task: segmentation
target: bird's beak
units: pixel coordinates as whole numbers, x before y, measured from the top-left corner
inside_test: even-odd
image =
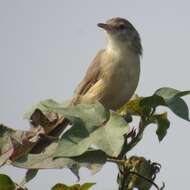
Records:
[[[98,27],[100,27],[106,30],[107,31],[109,31],[113,29],[113,27],[111,25],[103,23],[98,23],[98,25],[97,23]]]

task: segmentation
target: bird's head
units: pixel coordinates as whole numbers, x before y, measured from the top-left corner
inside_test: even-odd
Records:
[[[110,19],[104,23],[98,23],[98,26],[104,29],[108,35],[108,37],[112,42],[120,44],[127,44],[137,53],[141,55],[142,53],[142,49],[141,42],[139,34],[132,24],[127,20],[123,18],[117,17],[115,18]]]

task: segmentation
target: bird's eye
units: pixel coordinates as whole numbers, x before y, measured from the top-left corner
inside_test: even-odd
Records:
[[[119,29],[123,30],[124,28],[125,30],[125,25],[124,24],[120,24],[119,27]]]

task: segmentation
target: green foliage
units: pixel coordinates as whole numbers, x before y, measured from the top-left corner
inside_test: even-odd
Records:
[[[168,127],[169,129],[170,123],[167,117],[167,113],[163,113],[161,114],[155,114],[154,117],[156,122],[158,126],[156,132],[157,135],[160,142],[163,138],[164,138],[167,133],[167,131]]]
[[[95,183],[84,183],[83,185],[77,184],[70,186],[68,186],[64,184],[57,184],[50,190],[87,190],[91,188]]]
[[[184,96],[190,94],[190,91],[180,91],[170,88],[165,87],[157,90],[152,96],[146,97],[135,97],[116,112],[105,109],[100,103],[96,102],[92,104],[81,104],[70,106],[50,100],[42,101],[29,112],[25,116],[29,121],[32,127],[27,131],[15,130],[0,124],[0,165],[10,162],[13,166],[28,169],[26,175],[18,188],[24,189],[24,185],[36,176],[39,169],[62,168],[69,168],[79,179],[79,169],[86,166],[93,173],[98,172],[107,161],[115,162],[120,168],[127,169],[130,174],[126,179],[123,172],[119,178],[119,189],[126,190],[126,180],[128,185],[133,183],[133,187],[141,188],[146,186],[147,190],[152,186],[155,174],[151,168],[151,162],[142,157],[133,157],[130,159],[126,159],[127,153],[142,140],[145,129],[151,124],[157,125],[156,134],[160,142],[166,135],[170,125],[167,112],[157,113],[157,108],[161,106],[169,108],[174,114],[183,119],[189,121],[189,113],[188,106],[182,98]],[[60,189],[87,190],[94,184],[88,184],[81,185],[77,184],[69,187],[63,184],[58,184],[53,187],[52,190]],[[137,128],[138,132],[132,129],[134,117],[139,117],[140,122]],[[11,183],[11,178],[5,177],[6,180]],[[5,182],[0,177],[0,184]],[[8,189],[10,185],[5,185]],[[13,181],[12,185],[16,185]],[[145,178],[148,178],[148,183]]]
[[[151,109],[154,109],[159,106],[165,106],[169,108],[174,113],[178,116],[188,121],[189,121],[189,112],[188,107],[184,100],[180,97],[190,94],[190,91],[179,91],[175,89],[171,88],[167,88],[165,87],[157,90],[152,96],[144,98],[141,102],[141,107],[147,107]]]
[[[96,130],[87,133],[85,132],[90,130],[86,126],[85,130],[80,128],[79,126],[75,127],[79,131],[76,133],[73,132],[74,128],[72,128],[65,133],[61,138],[59,142],[58,146],[55,152],[55,157],[59,157],[64,156],[71,157],[75,156],[80,155],[86,151],[93,145],[99,149],[105,152],[107,155],[112,156],[118,156],[119,153],[124,142],[124,138],[123,135],[128,133],[129,132],[129,128],[127,123],[126,122],[122,117],[117,114],[113,113],[111,113],[109,119],[106,124],[103,125],[96,128]]]

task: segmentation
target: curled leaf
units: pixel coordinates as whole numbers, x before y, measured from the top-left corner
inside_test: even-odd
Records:
[[[165,113],[154,115],[154,116],[156,120],[156,122],[158,126],[156,132],[156,133],[158,137],[159,141],[162,141],[165,136],[166,136],[168,128],[169,128],[170,124],[170,123],[167,117],[167,113],[165,111]]]

